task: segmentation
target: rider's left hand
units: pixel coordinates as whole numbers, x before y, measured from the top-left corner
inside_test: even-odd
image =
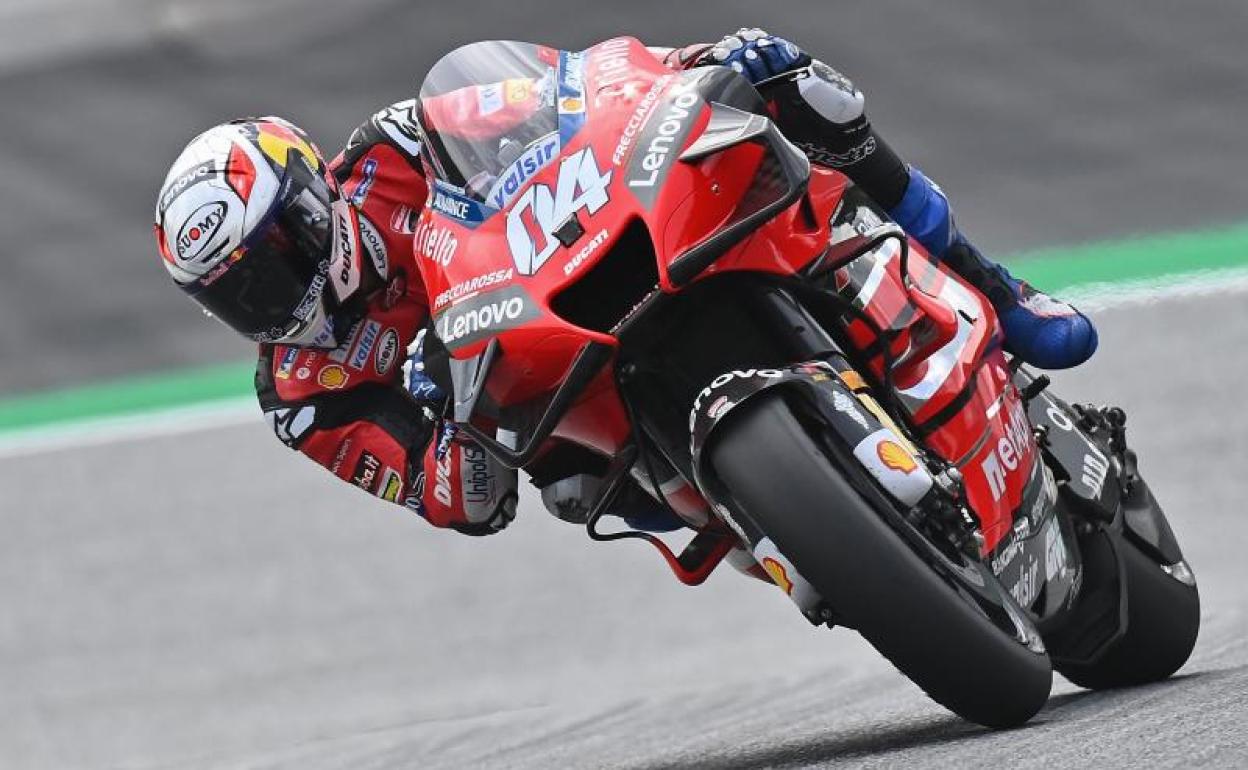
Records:
[[[790,41],[756,28],[750,29],[743,28],[725,37],[700,57],[699,63],[728,66],[747,77],[755,85],[774,77],[807,66],[812,62],[811,57]]]

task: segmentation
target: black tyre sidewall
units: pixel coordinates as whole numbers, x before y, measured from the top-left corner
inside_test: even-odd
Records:
[[[778,394],[769,394],[739,408],[709,448],[710,465],[742,515],[768,535],[808,582],[880,652],[934,699],[965,718],[992,727],[1010,727],[1025,722],[1045,704],[1051,685],[1051,668],[1047,655],[1036,653],[999,630],[978,610],[961,597],[909,548],[828,459]]]
[[[1189,658],[1198,636],[1200,621],[1199,589],[1180,582],[1164,572],[1156,561],[1120,534],[1114,534],[1114,545],[1123,565],[1127,606],[1127,625],[1124,635],[1090,665],[1061,664],[1057,668],[1060,673],[1075,684],[1090,689],[1103,689],[1140,685],[1165,679],[1177,671]]]

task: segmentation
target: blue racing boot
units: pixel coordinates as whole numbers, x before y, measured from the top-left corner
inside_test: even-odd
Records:
[[[1097,348],[1098,335],[1091,321],[1076,309],[1045,294],[1012,276],[1006,268],[986,258],[957,230],[947,198],[942,191],[916,168],[911,167],[909,183],[901,201],[889,213],[896,222],[930,252],[984,294],[996,310],[1005,334],[1004,349],[1026,362],[1039,368],[1058,369],[1074,367],[1089,359]]]

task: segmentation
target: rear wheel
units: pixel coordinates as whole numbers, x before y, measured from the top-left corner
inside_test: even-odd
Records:
[[[1122,590],[1126,592],[1126,628],[1124,634],[1091,664],[1058,663],[1057,670],[1074,684],[1090,689],[1102,689],[1139,685],[1167,678],[1179,669],[1190,656],[1198,634],[1200,618],[1199,592],[1195,585],[1182,582],[1123,535],[1111,534],[1121,567]],[[1085,558],[1113,559],[1113,553],[1107,548],[1088,548]]]
[[[904,519],[856,463],[832,462],[829,447],[814,439],[779,394],[763,396],[727,415],[709,452],[710,465],[738,514],[764,532],[846,623],[859,631],[871,644],[935,700],[966,719],[997,729],[1024,723],[1045,704],[1051,687],[1051,665],[1033,628],[987,569],[973,560],[942,566],[932,552],[915,545],[915,531],[905,531]]]

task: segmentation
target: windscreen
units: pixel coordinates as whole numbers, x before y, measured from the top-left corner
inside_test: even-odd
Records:
[[[505,206],[524,182],[558,155],[560,144],[560,112],[584,114],[580,73],[583,55],[526,43],[494,41],[464,46],[442,58],[427,75],[420,91],[418,117],[427,142],[428,158],[438,179],[463,190],[467,196],[498,208]]]

